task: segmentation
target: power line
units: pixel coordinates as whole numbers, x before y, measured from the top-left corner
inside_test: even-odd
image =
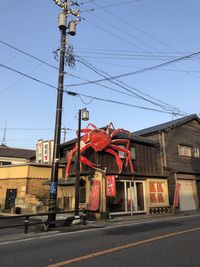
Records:
[[[136,54],[124,53],[126,52],[121,53],[117,52],[118,53],[98,52],[93,52],[81,51],[77,51],[77,53],[81,54],[85,54],[84,55],[85,58],[100,59],[109,59],[119,60],[123,59],[128,60],[156,60],[171,59],[175,59],[179,56],[182,56],[180,55],[156,55],[155,53],[153,54]],[[196,60],[200,60],[199,56],[193,59]]]
[[[50,131],[55,129],[52,128],[6,128],[6,130],[11,131]],[[5,128],[0,128],[0,130],[2,130]]]
[[[87,0],[85,1],[77,4],[80,5],[78,6],[90,3],[95,1],[97,0]]]
[[[48,83],[42,81],[38,79],[26,74],[22,72],[12,68],[0,63],[0,66],[5,68],[11,71],[19,74],[23,76],[33,80],[41,84],[46,85],[52,88],[57,90],[57,87],[54,86]]]
[[[131,45],[148,54],[150,52],[145,50],[140,47],[135,45],[135,44],[129,42],[121,37],[121,34],[124,33],[129,37],[148,47],[152,49],[156,49],[154,47],[139,39],[131,34],[124,31],[124,28],[117,26],[110,22],[110,20],[108,21],[101,17],[96,14],[94,15],[91,11],[90,14],[96,18],[98,18],[102,23],[102,21],[107,24],[116,29],[120,32],[120,37],[116,35],[112,34],[114,37],[117,37],[130,45]],[[95,5],[95,6],[101,8],[101,7],[95,3],[92,4]],[[104,8],[102,8],[104,11],[108,11]],[[93,24],[93,22],[92,22],[87,19],[89,22]],[[96,23],[95,26],[97,26]],[[103,28],[101,27],[100,27],[101,29]],[[104,30],[105,32],[105,29]],[[107,29],[106,30],[107,32]]]
[[[93,97],[85,95],[79,93],[73,92],[67,90],[63,90],[70,95],[76,95],[83,96],[91,98],[98,100],[100,100],[108,102],[110,101],[112,103],[125,105],[133,107],[137,108],[136,107],[148,110],[161,112],[162,113],[174,114],[173,112],[158,110],[144,107],[140,106],[132,105],[127,103],[115,101],[113,100],[108,100],[95,97]],[[0,64],[0,66],[1,66],[9,70],[17,73],[24,76],[41,84],[43,84],[49,87],[57,90],[57,88],[56,87],[52,85],[42,81],[29,75],[27,75],[15,69],[9,67],[2,64]],[[185,114],[184,115],[185,117]]]
[[[89,12],[94,11],[98,9],[106,8],[110,8],[113,7],[127,4],[131,4],[135,2],[142,1],[140,0],[134,0],[130,1],[122,2],[118,3],[109,5],[103,7],[99,7],[86,10],[81,11],[81,13]]]
[[[0,39],[0,43],[1,43],[21,53],[38,61],[48,66],[57,70],[59,69],[57,67],[50,64],[43,60],[39,59],[39,58],[24,51],[10,44],[8,44],[8,43],[1,40]]]
[[[154,98],[149,95],[145,94],[140,90],[132,87],[119,80],[115,79],[113,80],[115,81],[111,80],[108,81],[131,93],[131,96],[133,96],[148,102],[152,104],[160,107],[164,109],[168,109],[171,108],[175,109],[175,108],[168,104],[160,101],[160,100]],[[84,60],[85,62],[82,61],[81,63],[82,63],[92,70],[96,73],[100,75],[102,77],[106,78],[106,76],[111,77],[110,75],[104,72],[99,70],[92,65],[86,61]],[[154,101],[150,100],[145,97],[144,96],[145,96],[149,97],[149,98],[157,101],[159,103],[157,103]],[[136,93],[129,89],[134,89],[132,90],[139,92],[137,93]],[[106,74],[104,75],[100,74],[102,73]],[[140,95],[138,93],[142,94],[143,96]]]
[[[24,51],[23,50],[16,47],[4,41],[0,40],[0,44],[1,43],[21,53],[40,62],[42,64],[44,64],[56,70],[59,70],[59,68],[46,62],[47,61],[42,60],[39,58],[35,56]],[[77,76],[70,73],[65,72],[65,74],[66,74],[70,76],[75,77]],[[79,77],[79,79],[85,79],[80,77]],[[34,69],[38,67],[37,65]],[[6,87],[5,91],[7,89]]]
[[[87,82],[76,84],[71,84],[66,86],[68,86],[73,87],[81,85],[91,84],[97,82],[102,82],[115,79],[118,78],[129,76],[145,72],[153,70],[173,63],[181,61],[186,59],[200,54],[200,51],[178,58],[162,63],[141,69],[135,71],[122,74],[110,77],[110,78],[101,79],[89,82]]]
[[[108,62],[106,61],[98,61],[91,59],[89,60],[92,61],[95,63],[106,65],[108,66],[108,65],[117,67],[122,68],[130,68],[128,69],[132,68],[132,69],[134,68],[139,69],[137,68],[142,68],[141,66],[131,65],[120,64]],[[157,71],[175,72],[194,73],[200,73],[200,71],[198,70],[191,70],[175,69],[157,69]],[[75,77],[77,77],[80,79],[84,80],[85,79],[77,76]],[[73,77],[74,77],[76,76],[74,74]],[[85,56],[84,58],[86,58]]]
[[[113,14],[113,13],[109,11],[104,7],[102,7],[98,6],[95,2],[95,5],[101,8],[110,15],[120,21],[121,22],[119,23],[124,22],[125,25],[129,25],[133,28],[137,30],[157,41],[163,45],[171,49],[172,50],[177,52],[178,51],[167,44],[152,35],[148,33],[147,33],[138,27],[137,27],[134,25],[130,23],[131,22],[124,19],[123,18]],[[194,70],[189,66],[187,65],[182,63],[182,65],[187,66],[189,69]],[[186,73],[188,73],[196,77],[199,77],[197,76],[186,71]]]
[[[160,110],[146,107],[137,105],[133,105],[128,103],[117,101],[110,99],[106,99],[93,96],[83,94],[79,93],[77,93],[70,91],[64,90],[68,95],[75,96],[79,96],[79,97],[81,96],[92,99],[106,102],[111,103],[118,104],[131,107],[136,108],[152,111],[154,111],[162,113],[177,115],[181,116],[185,116],[185,114],[177,113],[179,114],[168,111]]]

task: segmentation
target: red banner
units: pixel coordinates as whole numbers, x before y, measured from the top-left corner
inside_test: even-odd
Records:
[[[88,210],[93,211],[97,211],[99,207],[100,201],[100,181],[94,180],[91,193],[90,193],[88,206]]]
[[[111,197],[117,196],[116,195],[116,180],[115,176],[106,176],[106,196]]]
[[[181,186],[181,184],[180,183],[176,183],[176,186],[174,198],[173,208],[177,208],[178,207],[179,199],[179,194]]]

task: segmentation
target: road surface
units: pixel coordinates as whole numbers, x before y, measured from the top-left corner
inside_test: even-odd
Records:
[[[127,225],[116,225],[105,228],[99,228],[82,231],[71,232],[59,231],[30,236],[19,240],[12,241],[1,241],[0,246],[0,267],[7,267],[16,266],[23,267],[34,267],[47,266],[56,267],[60,266],[81,267],[107,267],[105,266],[114,267],[146,267],[175,267],[179,266],[184,267],[200,267],[200,261],[199,253],[200,249],[200,215],[194,215],[192,216],[172,217],[138,223],[131,222]]]

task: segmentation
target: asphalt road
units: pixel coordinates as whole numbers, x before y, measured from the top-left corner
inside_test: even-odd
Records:
[[[114,267],[146,267],[144,266],[153,267],[175,267],[179,266],[184,267],[200,267],[200,259],[199,255],[200,247],[200,215],[190,216],[171,218],[164,218],[159,220],[153,220],[142,223],[137,223],[131,222],[127,225],[122,226],[118,225],[112,226],[105,228],[99,228],[82,231],[78,231],[70,233],[65,231],[61,232],[59,231],[30,236],[24,239],[12,241],[0,241],[0,266],[5,267],[9,266],[30,267],[50,266],[55,267],[61,266],[86,267],[107,267],[105,266]]]

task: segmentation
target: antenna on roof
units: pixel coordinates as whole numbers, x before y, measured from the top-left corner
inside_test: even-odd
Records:
[[[1,145],[6,146],[6,134],[7,126],[7,122],[6,120],[4,131],[3,138],[1,144]]]

